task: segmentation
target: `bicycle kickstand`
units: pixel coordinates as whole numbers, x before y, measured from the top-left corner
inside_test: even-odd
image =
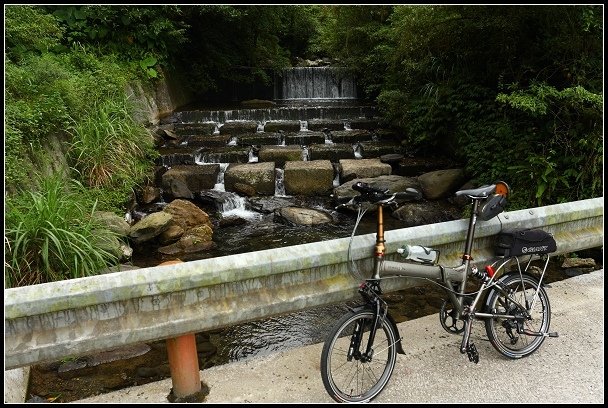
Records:
[[[470,315],[467,314],[466,317],[465,327],[462,341],[460,351],[462,354],[466,353],[468,357],[469,361],[473,362],[477,364],[479,361],[479,354],[477,350],[475,345],[469,341],[470,337],[473,320]]]

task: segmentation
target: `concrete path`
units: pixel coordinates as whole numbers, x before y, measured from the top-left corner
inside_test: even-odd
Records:
[[[398,324],[404,340],[405,355],[398,355],[397,362],[391,381],[373,403],[579,403],[604,403],[604,281],[603,270],[593,272],[551,284],[548,290],[552,311],[551,330],[559,333],[559,338],[547,338],[539,350],[522,360],[510,360],[502,357],[487,340],[482,322],[475,322],[472,338],[480,354],[479,364],[470,363],[467,357],[459,352],[461,336],[448,334],[441,328],[437,314]],[[319,366],[322,343],[201,370],[201,379],[211,388],[205,403],[332,403],[322,384]],[[172,388],[171,378],[161,381],[80,400],[75,403],[168,403],[167,396]]]

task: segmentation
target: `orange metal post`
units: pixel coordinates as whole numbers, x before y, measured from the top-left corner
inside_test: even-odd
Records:
[[[187,334],[179,337],[168,339],[166,341],[168,357],[173,386],[172,393],[178,399],[190,396],[200,392],[202,387],[201,383],[195,334]],[[172,260],[164,262],[159,265],[168,265],[181,263],[181,260]]]
[[[166,340],[168,356],[173,387],[173,394],[178,398],[183,398],[192,395],[201,391],[201,382],[195,336],[194,334],[189,334]]]

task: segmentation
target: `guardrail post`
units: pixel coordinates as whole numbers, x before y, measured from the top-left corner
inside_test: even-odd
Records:
[[[178,337],[166,340],[168,356],[173,388],[171,392],[176,400],[183,400],[191,396],[199,393],[202,389],[201,384],[195,335],[193,334],[189,334]]]
[[[191,333],[174,338],[167,339],[166,343],[171,376],[172,380],[172,388],[167,398],[171,402],[202,402],[207,394],[207,389],[203,390],[202,383],[201,383],[195,334]],[[159,265],[166,265],[179,263],[183,262],[178,260],[163,262]]]

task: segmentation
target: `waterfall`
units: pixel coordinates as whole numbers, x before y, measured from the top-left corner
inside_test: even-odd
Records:
[[[362,145],[359,143],[357,143],[353,145],[353,148],[355,159],[361,159],[362,157]]]
[[[348,121],[344,121],[344,130],[352,130],[351,125],[352,124]]]
[[[253,145],[251,147],[249,151],[249,156],[248,163],[257,163],[259,159],[256,153],[256,150]]]
[[[240,218],[249,219],[261,219],[261,214],[246,209],[247,200],[235,193],[227,192],[223,194],[221,202],[221,208],[220,212],[224,218],[231,216],[235,216]]]
[[[225,192],[224,178],[225,172],[227,168],[229,165],[229,163],[220,163],[220,171],[218,174],[217,180],[215,186],[214,185],[214,190]]]
[[[216,130],[214,134],[219,134],[219,127],[228,120],[254,120],[264,122],[270,120],[305,120],[309,118],[334,119],[343,119],[347,117],[357,118],[360,117],[374,117],[377,113],[375,106],[350,106],[347,104],[341,104],[330,106],[278,106],[274,108],[260,109],[242,109],[222,111],[212,110],[196,110],[177,112],[172,117],[181,122],[216,122]],[[337,102],[352,101],[354,100],[344,98],[336,100]],[[277,93],[276,99],[281,100],[281,94]]]
[[[247,203],[246,199],[233,192],[226,192],[225,187],[224,178],[226,170],[230,163],[220,163],[220,171],[218,174],[216,183],[213,190],[219,192],[215,196],[215,201],[219,211],[223,217],[234,216],[247,219],[256,219],[261,217],[261,215],[253,211],[248,210],[246,207]]]
[[[237,136],[232,136],[227,144],[227,146],[237,146],[238,139]]]
[[[308,131],[308,121],[304,120],[300,120],[300,131]]]
[[[325,139],[324,143],[327,144],[334,144],[333,140],[331,138],[331,132],[329,129],[325,128],[322,132],[324,135]]]
[[[284,169],[279,168],[275,168],[275,196],[286,196],[284,182]]]
[[[338,69],[331,67],[296,67],[283,70],[282,89],[282,99],[286,100],[329,99],[357,99],[355,80],[351,77],[342,75]]]
[[[304,161],[308,161],[309,159],[309,154],[308,147],[304,146],[303,145],[302,152],[302,160]]]

